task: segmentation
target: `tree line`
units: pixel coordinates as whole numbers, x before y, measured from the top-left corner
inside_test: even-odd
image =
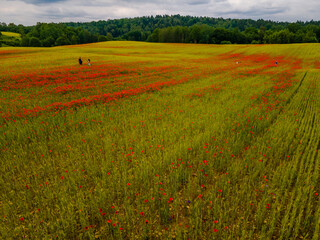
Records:
[[[307,21],[309,22],[298,21],[294,23],[271,21],[272,20],[232,19],[170,15],[158,15],[145,17],[127,18],[103,21],[97,21],[82,23],[77,22],[59,23],[39,23],[34,26],[28,26],[0,23],[0,31],[7,31],[21,33],[21,40],[19,45],[24,46],[41,46],[46,47],[64,45],[89,43],[102,41],[115,40],[124,40],[158,42],[190,43],[225,44],[229,43],[236,44],[291,43],[320,42],[320,21]]]
[[[242,33],[237,27],[231,30],[222,28],[221,27],[215,28],[205,24],[197,25],[199,24],[188,27],[183,27],[179,26],[160,29],[155,29],[148,39],[149,42],[180,43],[191,43],[214,44],[278,44],[301,43],[316,43],[320,41],[320,27],[318,26],[299,28],[299,30],[295,30],[296,24],[290,24],[287,28],[275,31],[276,30],[266,30],[266,28],[262,26],[258,29],[251,27],[246,28]]]
[[[31,47],[48,47],[65,45],[69,45],[89,43],[104,41],[112,40],[111,34],[106,36],[95,33],[90,33],[88,30],[80,28],[69,27],[62,23],[57,24],[55,23],[38,23],[34,26],[30,26],[26,27],[22,25],[16,25],[11,23],[7,25],[4,23],[0,23],[0,31],[6,31],[20,33],[21,35],[21,40],[18,42],[5,42],[6,45],[16,46]]]

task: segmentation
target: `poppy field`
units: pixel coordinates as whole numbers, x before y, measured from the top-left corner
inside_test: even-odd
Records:
[[[206,45],[123,42],[107,42],[103,43],[47,48],[0,48],[0,239],[313,239],[320,239],[320,209],[319,204],[320,182],[320,91],[317,85],[320,77],[320,48],[318,44],[276,45]],[[84,65],[77,64],[80,56]],[[86,65],[87,59],[91,59],[91,66]]]

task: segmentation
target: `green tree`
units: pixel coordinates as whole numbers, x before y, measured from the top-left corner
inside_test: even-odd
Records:
[[[102,42],[107,41],[107,37],[103,35],[99,35],[98,40],[98,42]]]
[[[213,35],[213,42],[219,44],[223,41],[228,41],[232,40],[232,36],[231,32],[226,29],[222,28],[216,28],[215,30],[214,28]]]
[[[79,43],[80,41],[79,37],[76,35],[72,35],[71,40],[71,44],[74,45]]]
[[[59,46],[64,45],[70,45],[71,43],[67,37],[68,36],[65,35],[61,36],[56,40],[55,45]]]
[[[45,47],[50,47],[54,46],[55,40],[52,36],[50,36],[48,37],[42,41],[42,46]]]
[[[159,42],[159,35],[160,29],[158,28],[156,28],[148,38],[147,42],[148,41],[149,42]]]
[[[107,39],[107,41],[112,41],[113,37],[111,33],[107,33],[106,37]]]
[[[259,33],[258,29],[257,29],[253,27],[248,27],[250,28],[246,28],[244,32],[245,36],[246,36],[247,40],[248,43],[252,43],[254,41],[259,41],[260,36]]]
[[[304,35],[303,40],[304,43],[317,43],[318,41],[315,33],[311,30],[308,30],[310,31],[306,31],[308,32]]]
[[[266,39],[267,43],[274,44],[284,44],[293,43],[294,41],[294,34],[292,33],[287,29],[283,30],[282,30],[271,33]]]
[[[41,44],[41,40],[40,42],[39,38],[35,37],[31,37],[29,42],[29,46],[32,47],[41,47],[42,45]]]
[[[192,26],[191,26],[189,30],[190,30],[189,33],[189,42],[195,43],[199,43],[201,38],[201,29],[199,25],[194,25]]]
[[[29,47],[30,45],[30,38],[26,36],[24,36],[21,40],[21,46],[25,47]]]
[[[127,35],[126,39],[130,41],[141,41],[142,37],[142,34],[140,30],[132,30],[134,31],[130,31]]]
[[[296,23],[290,23],[287,28],[288,28],[289,31],[293,33],[297,33],[300,29],[301,31],[302,26],[300,24]]]
[[[261,26],[259,30],[259,43],[264,43],[264,39],[266,34],[266,27],[262,26]]]

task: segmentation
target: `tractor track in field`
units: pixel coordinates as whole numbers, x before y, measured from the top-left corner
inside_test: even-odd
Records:
[[[308,73],[308,71],[306,71],[299,84],[297,88],[296,89],[288,99],[286,103],[287,106],[291,101],[295,95],[296,95],[305,79]]]
[[[270,128],[277,120],[281,116],[281,112],[290,104],[291,100],[295,97],[302,85],[307,75],[308,71],[306,71],[304,75],[300,81],[299,85],[297,87],[286,101],[284,105],[278,110],[277,114],[274,114],[270,119],[269,124],[264,127],[264,130]],[[264,134],[265,134],[265,131],[261,130],[260,133],[255,134],[256,139],[260,137]],[[257,140],[252,140],[254,141],[245,142],[244,145],[247,146],[252,145],[253,142]],[[240,158],[243,158],[245,154],[245,151],[241,151],[239,155]],[[254,104],[258,102],[260,100],[256,99],[254,102]]]

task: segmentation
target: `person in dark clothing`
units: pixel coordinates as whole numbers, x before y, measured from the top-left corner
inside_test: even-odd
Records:
[[[82,65],[82,60],[80,56],[79,59],[79,65]]]

